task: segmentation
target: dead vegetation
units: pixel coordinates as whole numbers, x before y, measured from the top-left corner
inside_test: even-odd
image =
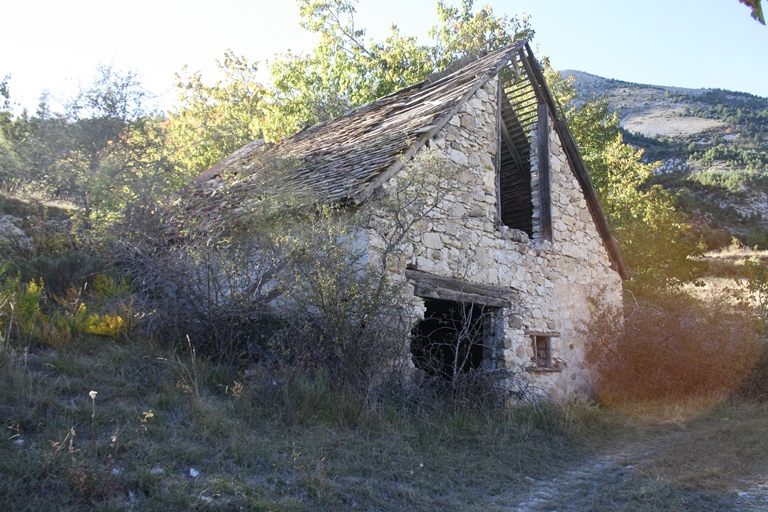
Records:
[[[654,297],[627,301],[623,317],[617,316],[617,311],[605,310],[599,303],[596,307],[598,313],[588,329],[591,338],[586,358],[591,369],[595,391],[603,402],[612,406],[660,401],[675,402],[709,397],[716,402],[731,395],[749,375],[759,358],[763,347],[759,319],[747,311],[724,301],[696,299],[682,292],[668,292]]]
[[[414,402],[390,396],[363,410],[345,395],[333,390],[322,374],[313,380],[298,376],[290,382],[266,383],[209,360],[143,340],[119,342],[93,338],[59,351],[35,350],[26,354],[4,345],[0,376],[0,413],[3,419],[0,443],[0,491],[7,510],[395,510],[676,510],[754,510],[739,492],[757,488],[766,474],[768,411],[762,406],[733,403],[689,411],[667,409],[667,419],[650,421],[647,414],[630,415],[583,402],[480,412],[414,407]]]

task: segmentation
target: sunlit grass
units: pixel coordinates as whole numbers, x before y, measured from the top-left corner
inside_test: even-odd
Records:
[[[631,433],[623,434],[629,443],[639,444],[646,447],[627,456],[623,461],[655,479],[690,488],[728,491],[753,486],[768,474],[768,441],[764,438],[768,429],[768,411],[764,406],[740,402],[728,402],[724,405],[713,405],[702,401],[682,404],[638,404],[632,413],[634,417]]]
[[[0,412],[3,419],[3,437],[0,441],[0,492],[8,509],[79,510],[96,505],[113,510],[186,510],[205,505],[251,509],[284,510],[390,509],[397,508],[428,510],[463,502],[469,509],[481,510],[487,492],[506,492],[524,485],[526,475],[542,475],[582,455],[584,447],[569,436],[557,408],[518,409],[477,414],[457,414],[449,411],[428,416],[406,412],[395,404],[362,409],[342,393],[333,392],[323,380],[298,380],[294,386],[272,392],[246,383],[236,396],[231,385],[243,378],[236,371],[146,342],[118,342],[93,338],[55,352],[47,349],[29,355],[24,363],[20,353],[6,353],[0,384]]]
[[[768,259],[768,251],[764,250],[758,250],[748,247],[736,242],[736,243],[718,250],[708,252],[702,257],[708,262],[709,266],[705,282],[712,280],[723,279],[741,279],[746,277],[747,273],[746,263],[750,258],[755,257],[762,259]]]
[[[0,493],[8,510],[182,510],[214,508],[229,510],[500,510],[514,506],[536,482],[566,477],[573,468],[588,467],[608,455],[622,463],[594,483],[601,491],[598,505],[619,510],[672,510],[684,501],[708,509],[733,502],[732,489],[750,487],[763,472],[768,450],[760,432],[768,431],[768,412],[762,407],[729,403],[645,403],[620,411],[581,400],[515,409],[467,413],[434,410],[427,415],[392,401],[364,408],[320,379],[301,379],[281,390],[252,384],[236,371],[199,357],[193,376],[191,355],[145,341],[118,342],[93,338],[57,351],[46,349],[26,355],[5,349],[0,376],[0,476]],[[565,500],[559,510],[576,510],[587,502]],[[235,382],[244,383],[237,393],[232,392]]]

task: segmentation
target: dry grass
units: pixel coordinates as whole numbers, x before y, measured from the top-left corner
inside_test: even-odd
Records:
[[[746,263],[750,258],[755,257],[762,259],[768,259],[768,251],[762,251],[741,245],[737,241],[730,246],[717,250],[707,252],[703,258],[709,263],[709,269],[707,274],[708,278],[720,278],[741,279],[747,277],[747,272]]]
[[[623,444],[622,462],[654,480],[685,488],[726,492],[753,487],[768,476],[768,441],[764,438],[768,429],[768,410],[765,406],[739,402],[716,405],[696,401],[672,407],[668,404],[644,404],[631,411],[632,417],[628,417],[625,430],[615,439]]]
[[[565,488],[546,507],[563,510],[735,510],[733,489],[748,487],[763,473],[768,447],[760,433],[768,430],[768,413],[764,408],[736,405],[710,406],[693,414],[693,405],[667,410],[665,419],[654,418],[649,405],[633,416],[583,402],[473,414],[433,411],[427,416],[394,399],[365,409],[328,388],[326,381],[299,379],[285,386],[249,382],[230,369],[146,342],[119,343],[94,339],[66,349],[25,355],[5,348],[0,363],[0,416],[3,428],[0,443],[0,493],[6,510],[505,510],[516,506],[537,483],[552,480]],[[624,462],[587,475],[598,494],[590,494],[568,482],[573,468],[594,467],[594,461],[619,456]]]
[[[203,509],[245,510],[446,509],[459,502],[468,510],[482,510],[487,496],[523,487],[526,475],[541,475],[582,455],[583,445],[570,439],[556,409],[542,408],[469,415],[438,413],[428,417],[403,410],[403,403],[392,402],[365,409],[329,389],[326,382],[298,379],[291,385],[271,389],[243,382],[241,374],[199,358],[193,363],[188,354],[176,354],[155,345],[136,342],[124,344],[94,339],[56,352],[47,350],[26,356],[5,349],[0,377],[0,415],[3,435],[0,444],[0,493],[6,510],[180,510]]]

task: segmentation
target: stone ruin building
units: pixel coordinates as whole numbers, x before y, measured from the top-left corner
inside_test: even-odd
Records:
[[[459,169],[441,203],[423,222],[417,223],[397,267],[391,269],[392,278],[406,281],[414,312],[410,346],[414,366],[428,372],[446,371],[451,362],[461,359],[461,372],[477,367],[518,369],[539,387],[560,398],[588,392],[589,382],[584,360],[587,336],[584,330],[594,310],[589,298],[596,297],[620,307],[622,280],[628,274],[577,147],[528,44],[524,40],[472,60],[467,59],[443,73],[342,115],[304,130],[274,145],[252,142],[198,177],[199,186],[212,190],[221,186],[222,176],[248,169],[257,153],[278,148],[299,162],[288,180],[308,187],[335,203],[360,203],[392,186],[403,174],[407,162],[430,150]],[[475,342],[456,341],[461,323],[471,325]],[[376,239],[369,238],[370,250],[376,252]]]

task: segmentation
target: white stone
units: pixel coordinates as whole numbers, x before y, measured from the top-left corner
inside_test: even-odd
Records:
[[[481,162],[485,168],[493,170],[495,168],[492,157],[487,153],[482,153],[481,152],[480,157]]]
[[[450,159],[459,165],[464,166],[468,165],[468,159],[466,155],[461,151],[455,149],[451,149],[449,153]]]

